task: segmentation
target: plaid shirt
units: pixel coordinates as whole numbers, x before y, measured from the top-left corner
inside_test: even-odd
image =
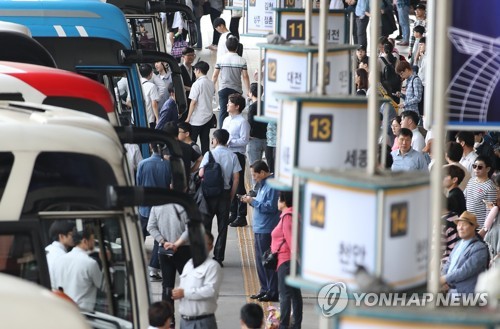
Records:
[[[406,95],[403,95],[404,101],[404,110],[411,110],[419,114],[418,105],[422,99],[423,93],[423,87],[421,79],[414,73],[407,79],[406,88]]]

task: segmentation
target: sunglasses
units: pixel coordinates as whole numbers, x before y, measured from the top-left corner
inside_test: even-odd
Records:
[[[473,164],[472,167],[474,169],[482,170],[484,167],[485,166]]]

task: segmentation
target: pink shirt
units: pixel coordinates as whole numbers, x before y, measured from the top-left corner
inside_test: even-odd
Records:
[[[271,244],[271,248],[272,252],[277,252],[279,248],[278,257],[277,269],[285,262],[291,260],[291,254],[292,234],[292,219],[293,207],[290,207],[283,210],[280,216],[280,221],[274,229],[271,234],[272,240]]]

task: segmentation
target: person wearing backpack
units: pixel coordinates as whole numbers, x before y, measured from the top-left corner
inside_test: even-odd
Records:
[[[393,99],[397,104],[401,100],[395,94],[401,91],[401,80],[400,76],[396,72],[396,68],[400,61],[393,53],[394,46],[387,40],[382,46],[382,52],[379,58],[379,62],[381,66],[381,71],[380,82],[387,92]]]
[[[423,99],[423,87],[421,79],[417,75],[412,69],[411,65],[407,61],[401,62],[396,66],[396,71],[400,76],[402,80],[406,80],[406,94],[397,93],[397,97],[402,97],[404,101],[399,104],[399,108],[405,110],[413,111],[420,115],[424,114],[419,112],[419,105]]]
[[[214,131],[211,142],[213,149],[204,154],[200,167],[199,175],[202,180],[201,185],[210,213],[204,217],[205,230],[211,232],[213,217],[217,215],[218,234],[214,250],[214,258],[222,267],[224,259],[229,219],[229,214],[230,204],[236,193],[239,181],[239,173],[241,167],[237,157],[227,146],[229,139],[229,134],[228,130],[218,129]]]

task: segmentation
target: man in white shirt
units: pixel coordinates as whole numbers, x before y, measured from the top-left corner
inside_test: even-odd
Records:
[[[203,154],[209,151],[210,142],[209,139],[210,130],[212,126],[211,122],[213,115],[212,101],[215,94],[215,88],[214,84],[206,75],[210,68],[209,64],[203,61],[200,61],[193,66],[197,80],[192,84],[189,97],[191,100],[187,117],[185,121],[191,124],[192,128],[191,138],[196,143],[199,135],[200,136],[201,148]]]
[[[54,269],[56,287],[62,287],[65,293],[81,308],[89,311],[93,311],[95,307],[97,291],[102,285],[102,274],[97,262],[88,255],[88,252],[93,250],[95,245],[94,234],[90,227],[84,227],[83,231],[79,231],[75,228],[73,231],[73,239],[76,245],[70,252],[65,254],[60,257]]]
[[[467,170],[471,175],[471,177],[476,177],[475,173],[472,167],[478,155],[474,150],[474,145],[475,141],[474,137],[474,133],[469,131],[461,131],[456,134],[456,142],[462,146],[463,150],[463,154],[461,160],[459,161]]]
[[[227,28],[224,18],[219,17],[214,20],[213,25],[214,29],[219,33],[221,34],[218,42],[217,49],[217,61],[228,52],[228,49],[226,45],[226,41],[230,32]]]
[[[159,117],[159,109],[158,104],[160,100],[160,96],[158,88],[154,83],[150,81],[153,76],[153,70],[150,64],[142,64],[139,69],[141,76],[141,82],[144,100],[145,101],[147,118],[150,128],[155,128],[157,122]]]
[[[425,140],[419,129],[417,125],[419,121],[418,113],[413,111],[407,110],[401,113],[401,127],[406,128],[411,130],[413,135],[411,143],[411,147],[417,151],[421,153],[425,146]]]
[[[192,259],[186,264],[180,277],[180,283],[178,288],[173,289],[172,296],[174,300],[179,300],[179,312],[181,315],[181,329],[194,328],[216,329],[217,325],[215,317],[215,312],[217,308],[217,301],[222,280],[222,273],[220,265],[214,260],[209,257],[202,264],[194,268]],[[210,232],[205,232],[208,253],[212,250],[214,238]]]
[[[45,248],[46,253],[46,257],[48,265],[51,282],[52,289],[56,289],[58,288],[55,284],[55,277],[54,268],[59,258],[63,255],[67,253],[67,249],[74,246],[73,235],[73,230],[75,226],[74,222],[67,220],[56,220],[50,227],[49,234],[53,242]]]
[[[236,93],[229,95],[227,105],[227,111],[229,116],[225,118],[221,128],[228,131],[230,136],[227,146],[237,157],[241,167],[239,174],[239,181],[236,193],[240,195],[245,195],[246,191],[244,182],[246,161],[245,151],[250,139],[250,126],[247,120],[243,117],[241,113],[245,107],[245,99],[239,94]],[[235,227],[242,227],[247,225],[246,214],[247,216],[247,207],[246,203],[240,201],[240,198],[233,198],[231,202],[230,213],[230,226]]]

